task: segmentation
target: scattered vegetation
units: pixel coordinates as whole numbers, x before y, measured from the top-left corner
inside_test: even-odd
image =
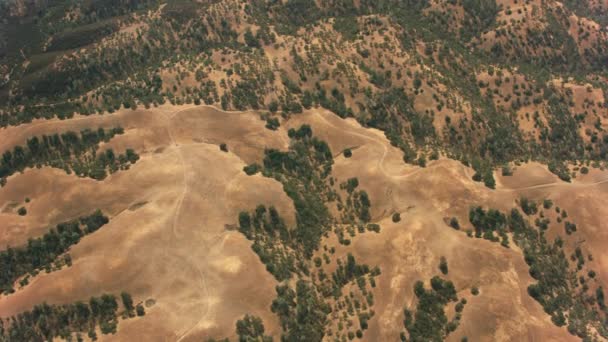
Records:
[[[60,268],[64,263],[71,264],[71,260],[68,255],[60,258],[73,245],[77,244],[83,236],[94,232],[110,221],[101,211],[97,211],[89,216],[84,216],[72,221],[61,223],[39,238],[29,240],[27,245],[14,248],[10,247],[4,251],[0,251],[0,287],[5,294],[13,292],[13,284],[19,278],[28,274],[33,276],[43,268],[49,273],[54,266]]]
[[[139,156],[132,150],[128,148],[124,154],[116,155],[112,149],[107,149],[102,153],[97,152],[100,143],[110,141],[115,135],[124,133],[123,129],[119,127],[107,130],[101,128],[95,131],[89,130],[84,130],[79,133],[69,132],[47,136],[28,138],[26,146],[15,146],[12,151],[5,151],[0,162],[0,180],[5,184],[7,177],[17,172],[22,172],[26,168],[48,166],[63,169],[68,173],[72,172],[81,177],[89,177],[98,180],[104,179],[107,174],[126,169],[138,160]]]
[[[333,231],[341,243],[347,246],[351,243],[346,237],[345,229],[352,238],[358,232],[372,231],[379,232],[380,226],[369,222],[371,218],[369,210],[371,203],[366,192],[358,189],[359,184],[357,178],[352,178],[338,185],[347,196],[345,201],[333,187],[337,182],[331,175],[332,153],[326,143],[313,137],[311,127],[304,125],[297,129],[290,129],[288,134],[291,139],[289,151],[266,150],[263,166],[258,167],[264,176],[272,177],[283,184],[284,190],[294,203],[296,223],[292,228],[288,226],[275,207],[260,205],[252,212],[243,211],[239,215],[239,231],[252,241],[252,248],[276,279],[284,282],[276,287],[277,296],[272,305],[272,311],[279,317],[283,331],[282,340],[320,341],[327,334],[334,336],[362,335],[372,314],[373,296],[368,287],[375,286],[375,278],[381,271],[364,264],[358,264],[350,252],[345,260],[336,259],[337,267],[330,274],[324,266],[331,262],[332,251],[325,246],[321,247],[323,238]],[[327,316],[331,312],[344,312],[343,320],[357,313],[362,324],[358,331],[340,328],[336,331]],[[248,336],[261,336],[263,330],[259,328],[260,322],[250,320],[247,326],[256,326]],[[335,205],[341,213],[339,220],[331,215],[328,205]],[[346,297],[343,291],[350,291]],[[341,318],[340,326],[344,326]]]
[[[250,342],[254,341],[265,342],[270,342],[273,340],[272,337],[264,335],[265,329],[262,320],[258,317],[249,315],[245,315],[243,319],[237,321],[236,326],[236,332],[238,336],[240,342]]]
[[[87,333],[89,338],[93,340],[97,339],[96,330],[98,326],[102,334],[115,334],[117,329],[119,312],[119,305],[115,297],[110,294],[104,294],[99,297],[91,297],[88,302],[76,302],[71,304],[51,305],[45,303],[34,306],[32,310],[23,312],[13,317],[6,319],[0,319],[0,333],[3,340],[12,341],[36,341],[53,340],[59,338],[69,340],[75,335],[82,340],[80,333]]]
[[[415,312],[405,309],[404,312],[404,325],[408,334],[402,334],[402,341],[442,341],[452,332],[458,327],[461,317],[461,313],[465,302],[463,301],[459,309],[457,305],[456,313],[453,319],[449,322],[445,312],[445,308],[448,303],[458,301],[455,288],[451,281],[436,276],[431,279],[431,288],[426,290],[422,281],[417,281],[414,287],[414,292],[418,300]]]
[[[266,109],[285,118],[317,105],[328,109],[343,117],[355,117],[362,125],[383,130],[390,141],[402,150],[405,162],[426,166],[428,149],[459,160],[475,169],[475,179],[494,189],[493,169],[502,168],[503,175],[511,175],[510,162],[533,159],[548,164],[550,170],[567,182],[573,177],[568,165],[578,161],[595,161],[598,168],[607,159],[608,139],[599,120],[604,104],[584,99],[584,113],[574,113],[574,96],[553,84],[552,79],[573,79],[578,84],[593,83],[590,89],[601,88],[607,49],[604,31],[578,23],[580,30],[574,37],[569,31],[572,13],[584,14],[602,22],[606,12],[586,3],[567,1],[564,7],[545,1],[529,12],[529,6],[518,8],[517,19],[511,8],[502,8],[493,1],[466,0],[435,7],[430,1],[404,1],[386,0],[349,3],[326,1],[311,3],[297,0],[278,2],[253,2],[227,14],[228,4],[170,1],[161,9],[157,1],[66,4],[62,1],[31,4],[33,8],[46,8],[50,16],[41,10],[28,10],[16,19],[6,3],[0,18],[11,34],[0,38],[0,80],[0,126],[17,125],[37,119],[70,118],[77,112],[85,115],[164,104],[205,103],[228,109]],[[288,52],[280,67],[263,52],[270,47]],[[434,104],[421,110],[413,109],[418,96]],[[279,128],[279,118],[268,116],[266,126],[272,130]],[[119,29],[130,24],[143,24],[132,34],[126,34]],[[521,121],[522,115],[535,126],[531,133]],[[377,33],[387,38],[382,44],[370,39]],[[580,131],[592,138],[587,143]],[[333,47],[332,53],[325,53],[328,45]],[[490,76],[490,80],[479,78],[482,74]],[[70,13],[82,13],[77,19]],[[524,114],[522,108],[534,108]],[[514,76],[516,69],[522,80]]]
[[[518,209],[513,208],[509,214],[504,214],[497,210],[491,209],[485,210],[480,207],[471,208],[470,220],[476,230],[476,235],[493,240],[498,240],[493,233],[498,232],[503,238],[504,245],[508,245],[508,235],[512,235],[512,239],[523,252],[524,258],[529,267],[529,274],[537,281],[528,287],[528,294],[541,304],[556,326],[567,326],[570,333],[583,339],[596,339],[598,334],[606,339],[608,332],[604,323],[608,316],[608,312],[597,299],[590,294],[590,286],[585,282],[583,269],[585,262],[585,257],[581,248],[577,246],[569,259],[576,262],[576,267],[571,266],[567,255],[564,240],[558,236],[552,242],[547,239],[545,232],[549,227],[549,221],[542,218],[538,212],[535,202],[522,198],[519,203],[526,216],[522,215]],[[573,234],[576,230],[576,224],[569,222],[565,222],[566,235]],[[543,204],[545,208],[551,207],[552,202],[545,200]],[[591,278],[591,270],[586,274]],[[529,222],[535,221],[535,226]]]

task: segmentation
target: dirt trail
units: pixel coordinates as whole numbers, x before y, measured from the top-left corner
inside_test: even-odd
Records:
[[[372,142],[378,145],[383,149],[383,153],[380,159],[378,160],[377,165],[378,169],[386,176],[394,178],[397,177],[402,177],[405,175],[391,175],[384,167],[384,161],[389,151],[386,143],[377,138],[373,138],[367,135],[362,134],[357,132],[347,131],[346,134],[362,138]],[[342,130],[326,119],[322,112],[317,115],[325,124],[337,130]],[[409,174],[404,176],[409,176]]]
[[[565,182],[554,182],[524,187],[519,188],[505,189],[498,189],[501,191],[522,191],[536,189],[552,187],[561,187],[559,186],[568,187],[589,187],[603,184],[608,182],[608,178],[602,180],[589,183],[585,183],[579,182],[575,183]]]
[[[189,146],[200,145],[204,143],[179,144],[175,139],[171,128],[173,121],[177,119],[180,114],[193,109],[194,108],[185,108],[168,115],[167,120],[167,130],[171,139],[172,145],[175,147],[181,161],[183,174],[183,190],[176,206],[172,224],[173,240],[177,243],[181,235],[179,233],[179,219],[183,203],[189,191],[188,182],[188,177],[186,169],[186,163],[181,149]],[[199,285],[204,293],[201,297],[203,303],[206,303],[205,307],[205,311],[194,325],[193,325],[185,331],[181,333],[176,341],[178,342],[182,341],[193,333],[200,326],[202,322],[206,321],[210,312],[210,295],[205,274],[196,261],[189,257],[188,263],[195,266],[199,276]],[[225,114],[245,114],[249,112],[235,111],[226,111],[210,106],[203,106],[216,110]],[[210,250],[208,242],[204,238],[201,242],[206,250]],[[214,239],[214,241],[221,239],[221,235]]]
[[[167,122],[166,130],[171,140],[171,143],[180,160],[182,172],[182,183],[183,181],[182,191],[176,204],[174,211],[171,231],[172,229],[173,236],[172,241],[179,247],[179,241],[180,236],[178,231],[179,219],[183,203],[189,191],[188,182],[188,177],[186,169],[186,163],[182,151],[182,147],[176,141],[171,128],[173,118],[183,112],[192,108],[187,108],[185,109],[179,110],[169,115],[164,115]],[[196,261],[189,256],[186,264],[194,266],[199,276],[199,286],[202,292],[201,299],[204,297],[203,303],[207,303],[205,311],[199,322],[181,334],[177,341],[182,341],[201,321],[205,319],[209,313],[209,297],[210,299],[209,289],[206,282],[206,276]],[[205,245],[205,249],[209,249],[204,240],[201,242]],[[166,248],[164,252],[168,252]]]

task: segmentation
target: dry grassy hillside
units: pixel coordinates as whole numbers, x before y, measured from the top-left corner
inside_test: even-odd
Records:
[[[225,341],[599,341],[608,341],[608,307],[604,296],[608,281],[607,223],[608,175],[608,2],[604,0],[282,0],[180,0],[0,1],[0,341],[76,340]]]
[[[328,143],[335,156],[332,176],[341,181],[355,176],[372,201],[371,220],[382,227],[379,233],[356,234],[350,246],[343,246],[332,232],[322,240],[322,246],[334,247],[336,260],[351,252],[357,260],[382,269],[373,289],[375,315],[371,318],[363,340],[396,340],[402,328],[403,309],[414,307],[413,283],[439,274],[437,266],[442,255],[450,263],[447,278],[455,283],[458,296],[468,299],[459,326],[449,337],[458,341],[463,335],[475,341],[572,340],[566,329],[555,327],[540,305],[527,294],[526,287],[533,282],[518,246],[506,248],[450,228],[443,218],[455,216],[468,229],[467,213],[470,206],[479,204],[504,210],[515,206],[521,195],[536,200],[549,198],[562,207],[579,226],[577,234],[565,244],[567,249],[580,246],[594,258],[584,266],[600,272],[593,284],[605,283],[608,257],[602,247],[608,238],[602,230],[602,218],[608,214],[600,204],[607,195],[608,173],[596,171],[571,183],[563,183],[539,164],[521,164],[510,177],[500,177],[495,191],[470,180],[471,169],[445,158],[429,162],[426,168],[403,164],[399,152],[380,131],[363,128],[352,119],[344,120],[325,110],[310,110],[288,121],[276,131],[267,130],[256,112],[224,112],[208,107],[163,107],[152,110],[124,111],[97,117],[80,117],[65,121],[45,121],[3,131],[2,149],[21,143],[26,136],[62,130],[120,124],[126,133],[110,143],[117,149],[126,146],[135,147],[142,158],[131,168],[99,181],[79,178],[52,168],[30,169],[9,178],[0,195],[3,246],[23,244],[29,238],[40,236],[47,226],[98,208],[110,215],[109,225],[85,238],[70,250],[73,266],[31,278],[29,284],[0,299],[0,314],[6,318],[43,301],[53,304],[73,302],[103,292],[129,291],[136,302],[146,302],[146,316],[120,322],[117,333],[101,339],[126,340],[139,336],[149,340],[193,340],[226,337],[234,338],[234,323],[247,313],[262,317],[267,334],[279,336],[281,329],[270,308],[277,281],[267,272],[243,235],[234,229],[239,211],[261,204],[273,204],[289,222],[293,222],[294,208],[278,182],[260,175],[248,176],[241,170],[246,164],[261,160],[265,148],[287,149],[287,129],[309,123],[315,135]],[[11,203],[20,203],[28,196],[28,214],[23,218],[10,209]],[[552,224],[549,234],[564,235],[558,224]],[[350,147],[354,153],[350,159],[336,153]],[[401,213],[401,222],[392,222],[392,214]],[[229,152],[221,152],[218,145],[226,142]],[[477,297],[470,294],[473,287],[480,288]],[[451,306],[447,308],[449,318],[453,316]]]

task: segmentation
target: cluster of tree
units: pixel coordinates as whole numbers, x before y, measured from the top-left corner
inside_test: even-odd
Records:
[[[251,163],[253,164],[246,165],[243,169],[243,170],[246,174],[250,176],[256,174],[262,170],[262,168],[259,164],[255,163]]]
[[[355,191],[359,185],[358,179],[355,177],[348,179],[345,183],[340,184],[340,188],[347,191],[347,197],[344,205],[339,205],[338,209],[343,210],[342,221],[354,224],[357,223],[368,223],[371,219],[371,211],[370,213],[371,204],[369,196],[365,190]]]
[[[75,20],[82,22],[94,22],[112,17],[121,16],[137,11],[143,10],[158,4],[157,0],[110,0],[106,1],[93,1],[79,4],[78,8],[82,16]]]
[[[401,333],[401,341],[442,341],[453,331],[458,327],[461,316],[460,312],[457,313],[452,321],[448,321],[445,311],[445,306],[450,302],[455,302],[458,300],[455,288],[451,281],[436,276],[431,279],[431,289],[426,290],[422,281],[417,281],[414,286],[414,292],[418,300],[415,312],[405,309],[404,312],[404,325],[408,334]]]
[[[608,337],[608,331],[604,322],[608,318],[608,314],[597,299],[586,293],[590,289],[584,276],[577,277],[577,273],[583,269],[585,259],[580,247],[573,253],[572,260],[577,261],[577,266],[572,268],[564,251],[564,240],[559,236],[552,242],[548,241],[544,234],[545,227],[534,228],[518,209],[513,208],[509,214],[505,214],[493,209],[486,211],[478,207],[471,209],[470,218],[475,227],[493,227],[497,229],[506,229],[512,233],[513,241],[522,249],[525,261],[529,267],[529,273],[537,282],[528,287],[528,294],[539,302],[555,324],[559,326],[567,326],[569,332],[581,338],[592,338],[594,330],[603,337]],[[529,213],[537,211],[530,201],[520,201]],[[545,201],[543,205],[550,207],[553,202]],[[593,271],[589,271],[587,275],[591,278],[595,275]],[[568,227],[572,228],[573,223],[569,223]]]
[[[268,118],[266,121],[266,125],[264,126],[268,129],[272,130],[276,130],[280,127],[280,123],[278,119],[279,118]]]
[[[567,163],[560,161],[551,160],[550,162],[549,160],[548,167],[549,171],[556,175],[562,180],[566,182],[570,182],[571,180],[571,176],[568,167]]]
[[[134,304],[132,297],[129,293],[125,292],[121,292],[121,297],[125,311],[124,312],[123,317],[127,317],[144,316],[145,314],[145,309],[142,303],[135,305]]]
[[[357,278],[359,278],[370,273],[370,269],[368,265],[364,264],[357,264],[354,256],[350,253],[348,253],[346,262],[344,265],[341,261],[337,268],[332,274],[332,279],[335,285],[334,293],[334,297],[338,298],[340,295],[340,289],[345,285]]]
[[[492,164],[487,161],[483,161],[480,159],[474,158],[472,165],[473,169],[475,170],[475,174],[473,175],[472,179],[477,182],[483,182],[485,186],[491,189],[495,189],[495,180],[493,174],[494,168]]]
[[[320,342],[325,334],[325,327],[327,320],[327,316],[331,310],[330,306],[324,302],[317,292],[314,285],[304,280],[297,280],[295,291],[287,285],[280,285],[276,287],[277,298],[272,301],[271,311],[278,315],[284,333],[281,340],[290,341],[303,341]]]
[[[28,241],[27,245],[0,251],[0,289],[5,293],[9,293],[13,291],[13,284],[18,278],[27,274],[32,274],[43,268],[50,269],[51,264],[62,254],[66,252],[70,247],[78,243],[83,236],[94,232],[109,222],[109,219],[99,210],[90,215],[81,217],[75,220],[57,224],[56,226],[39,238],[31,239]]]
[[[351,15],[348,16],[336,17],[333,26],[334,30],[341,33],[344,38],[348,40],[352,40],[356,38],[357,34],[359,33],[359,29],[356,17]]]
[[[407,97],[403,89],[396,88],[392,88],[378,93],[370,98],[366,111],[369,115],[365,120],[364,125],[383,130],[392,145],[400,148],[404,153],[404,161],[412,163],[416,160],[417,154],[412,146],[411,142],[404,139],[404,137],[411,136],[414,143],[419,146],[431,143],[436,136],[436,133],[430,116],[426,114],[416,112],[413,107],[413,101]]]
[[[283,184],[285,192],[293,201],[296,212],[296,227],[288,228],[274,207],[268,208],[260,204],[253,213],[241,212],[239,216],[240,231],[249,239],[254,241],[253,248],[272,274],[279,280],[288,279],[295,270],[307,271],[303,261],[311,258],[314,251],[318,248],[322,234],[328,231],[331,217],[325,204],[328,187],[326,183],[333,161],[331,151],[326,143],[312,136],[312,131],[309,125],[303,125],[298,130],[290,129],[288,133],[292,141],[288,152],[271,149],[266,150],[263,166],[253,164],[244,168],[247,174],[257,173],[261,168],[266,176],[273,177]]]
[[[287,131],[291,141],[288,152],[270,149],[266,151],[262,165],[253,164],[244,171],[252,174],[261,171],[264,176],[274,178],[283,184],[284,191],[293,202],[296,212],[296,225],[288,227],[275,208],[261,205],[251,212],[244,211],[239,214],[239,231],[253,243],[252,247],[271,274],[284,284],[277,287],[277,297],[273,302],[272,309],[279,317],[284,331],[283,340],[293,340],[320,341],[326,333],[327,315],[332,309],[326,298],[333,297],[337,300],[342,296],[341,292],[346,284],[356,282],[369,306],[373,305],[373,296],[365,289],[368,278],[370,283],[375,286],[373,278],[381,273],[378,268],[370,269],[368,265],[358,264],[350,253],[344,261],[338,260],[338,267],[329,274],[323,270],[323,258],[327,264],[331,260],[326,253],[313,259],[316,267],[312,267],[313,256],[319,249],[323,236],[329,234],[333,224],[358,224],[362,230],[380,231],[378,224],[365,224],[370,218],[369,209],[371,204],[367,193],[357,189],[359,185],[357,178],[350,179],[340,185],[349,196],[344,205],[334,188],[335,179],[330,177],[333,160],[331,151],[326,143],[314,137],[310,126],[304,125],[299,128]],[[354,214],[353,220],[347,220],[343,214],[340,221],[333,218],[326,204],[337,199],[345,212]],[[250,328],[244,335],[259,336],[259,325],[251,320],[240,324]],[[338,310],[349,308],[354,312],[353,304],[359,309],[361,304],[358,298],[355,305],[350,298]],[[296,281],[286,281],[295,277]]]
[[[99,180],[105,178],[108,172],[113,173],[120,169],[126,169],[131,164],[135,163],[140,157],[132,150],[128,148],[124,154],[116,155],[112,149],[108,149],[103,153],[97,153],[100,142],[107,142],[115,136],[124,132],[122,128],[118,127],[107,130],[100,128],[96,131],[90,130],[83,130],[79,134],[70,131],[61,134],[45,135],[28,139],[25,146],[17,145],[11,150],[4,152],[0,161],[0,179],[5,183],[7,177],[17,172],[21,172],[26,168],[46,166],[65,169],[68,173],[72,171],[82,177],[89,177]]]
[[[292,233],[274,207],[272,206],[267,209],[264,205],[259,205],[251,214],[247,212],[240,212],[239,217],[239,231],[245,235],[248,239],[254,241],[252,248],[266,266],[267,271],[273,275],[278,281],[289,279],[293,273],[302,272],[309,273],[304,263],[298,262],[298,249],[293,239]]]
[[[370,210],[371,204],[369,197],[366,191],[363,190],[353,193],[353,202],[355,211],[358,217],[362,222],[366,223],[371,220],[371,214]]]
[[[499,238],[495,235],[495,231],[501,237],[501,243],[504,247],[508,247],[509,243],[507,232],[507,217],[499,211],[494,209],[484,210],[481,206],[476,207],[472,207],[469,212],[469,220],[475,229],[475,236],[480,237],[495,242],[499,241]]]
[[[175,51],[192,52],[195,56],[210,47],[208,36],[210,30],[228,40],[236,41],[236,35],[225,20],[220,21],[210,20],[208,27],[203,20],[195,21],[186,27],[182,26],[197,13],[198,6],[189,2],[170,2],[161,13],[162,18],[145,19],[150,29],[139,31],[136,38],[115,34],[103,49],[89,48],[77,57],[69,54],[61,68],[52,67],[53,63],[62,57],[62,53],[44,53],[44,43],[32,44],[28,56],[40,61],[36,67],[29,66],[20,80],[14,80],[18,90],[10,97],[4,112],[0,117],[0,125],[30,122],[33,118],[70,117],[76,112],[87,114],[95,111],[116,110],[123,104],[126,108],[134,108],[139,102],[148,107],[151,103],[160,104],[173,96],[173,92],[162,92],[162,82],[157,72],[161,61],[169,59]],[[50,49],[67,48],[94,40],[97,44],[102,36],[116,30],[114,17],[106,21],[86,23],[77,20],[56,20],[52,26],[68,24],[65,30],[61,27],[60,32],[48,32],[52,37]],[[185,101],[218,101],[216,90],[208,93],[209,83],[205,82],[200,87],[180,100]],[[101,4],[100,8],[111,8],[110,12],[123,11],[124,3],[114,7]],[[34,21],[34,33],[38,25],[42,31],[49,23],[45,21]],[[143,8],[159,2],[154,1],[144,1]],[[57,15],[68,8],[59,4]],[[178,34],[181,39],[166,39],[172,34]],[[128,23],[132,18],[123,16],[122,23]],[[0,88],[0,94],[5,95],[8,87]],[[88,97],[89,91],[95,95],[95,99]],[[21,50],[15,46],[14,52]],[[96,34],[83,34],[89,31]]]
[[[331,171],[333,160],[332,154],[327,143],[312,136],[312,131],[309,125],[303,125],[298,130],[290,129],[287,134],[293,140],[288,153],[272,149],[266,151],[263,163],[265,172],[281,182],[287,195],[293,200],[296,211],[296,226],[293,230],[294,240],[307,258],[312,256],[313,251],[317,249],[322,235],[328,228],[330,217],[328,210],[324,203],[324,197],[327,192],[326,179]]]
[[[261,318],[247,314],[242,319],[237,321],[236,326],[236,332],[238,336],[240,342],[272,342],[273,340],[271,336],[264,335],[265,329]]]
[[[564,225],[566,234],[569,235],[570,235],[575,232],[576,232],[577,228],[576,224],[568,221],[565,221]]]
[[[318,103],[320,106],[329,110],[341,117],[344,118],[353,116],[353,112],[352,109],[346,106],[345,97],[337,88],[333,88],[331,92],[331,96],[327,96],[326,90],[322,88],[319,88],[316,96],[310,96],[310,99],[307,99],[306,95],[309,94],[305,92],[302,101],[305,106],[308,106],[308,102],[314,103]]]
[[[75,29],[70,29],[54,35],[46,51],[55,51],[68,50],[93,43],[119,30],[119,22],[112,20],[107,21],[99,22],[81,26]]]
[[[91,297],[88,303],[84,302],[76,302],[71,304],[51,305],[45,303],[34,306],[32,310],[23,312],[10,318],[0,319],[0,336],[7,341],[48,341],[60,338],[68,340],[75,334],[81,340],[80,333],[88,333],[88,337],[93,340],[97,339],[96,329],[98,325],[102,334],[112,334],[116,332],[118,321],[118,315],[119,305],[114,295],[104,294],[99,297]]]
[[[238,51],[251,60],[256,59],[263,44],[277,43],[268,23],[272,22],[279,33],[296,35],[299,28],[324,18],[335,18],[333,27],[348,39],[357,39],[359,31],[359,16],[372,14],[389,15],[403,30],[402,48],[415,50],[414,41],[443,42],[439,48],[427,43],[429,56],[437,50],[441,62],[432,65],[442,76],[449,89],[457,89],[473,107],[473,120],[464,119],[458,124],[448,124],[445,141],[438,138],[433,123],[433,112],[416,112],[404,90],[393,86],[391,72],[381,65],[377,71],[360,63],[360,69],[368,74],[373,87],[363,89],[351,84],[351,95],[321,84],[319,62],[305,58],[293,49],[294,67],[304,83],[317,76],[316,89],[304,89],[295,81],[283,79],[286,95],[279,99],[284,112],[298,113],[316,103],[344,117],[355,116],[364,124],[383,129],[393,144],[403,149],[405,161],[424,164],[425,158],[417,158],[418,147],[439,144],[463,161],[472,162],[475,158],[488,159],[487,165],[475,170],[477,178],[493,188],[492,168],[505,162],[530,156],[558,165],[585,157],[603,161],[608,152],[608,139],[596,136],[587,147],[578,133],[576,120],[567,107],[548,92],[543,96],[550,102],[550,125],[541,132],[541,144],[525,140],[513,119],[480,96],[474,76],[481,62],[494,63],[490,56],[495,55],[506,64],[532,65],[536,69],[565,72],[561,66],[567,59],[583,74],[603,69],[607,49],[603,46],[591,48],[583,54],[579,53],[565,27],[567,10],[546,11],[548,25],[545,29],[526,32],[532,49],[544,46],[561,53],[530,57],[522,45],[522,55],[513,60],[503,53],[518,44],[513,38],[505,46],[499,45],[489,53],[477,48],[470,54],[463,44],[493,25],[498,9],[495,1],[465,0],[457,3],[464,9],[461,33],[455,35],[447,21],[436,23],[423,9],[429,6],[429,1],[364,1],[356,6],[350,1],[331,1],[319,5],[302,0],[265,2],[257,1],[246,5],[245,10],[259,28],[256,32],[245,30],[243,45],[228,19],[216,17],[205,11],[208,5],[181,1],[169,2],[160,12],[160,18],[147,21],[150,29],[139,31],[135,40],[116,39],[118,43],[100,50],[90,49],[81,56],[71,58],[62,68],[49,67],[57,60],[42,53],[42,42],[33,54],[31,65],[17,84],[19,89],[3,109],[0,120],[1,125],[27,122],[34,118],[69,117],[75,112],[88,113],[99,111],[162,103],[168,98],[171,102],[220,103],[214,82],[197,72],[198,87],[187,87],[179,97],[176,89],[165,91],[157,68],[165,60],[175,61],[175,50],[187,58],[207,54],[213,49],[227,48]],[[135,9],[148,8],[157,2],[148,0],[123,2],[115,0],[116,9],[96,2],[81,8],[100,8],[73,20],[61,20],[52,24],[47,16],[33,22],[33,31],[38,29],[53,35],[49,49],[77,47],[116,30],[113,13],[130,13]],[[223,106],[241,109],[265,107],[262,99],[273,89],[274,72],[240,73],[236,62],[234,69],[240,77],[234,84],[230,82],[221,100]],[[347,107],[347,95],[354,96],[365,93],[366,99],[355,108]],[[416,76],[413,83],[417,94],[425,80]],[[564,180],[570,177],[564,168],[553,168]],[[359,51],[364,58],[369,57],[369,49],[363,48]],[[273,112],[278,110],[279,102],[267,105]],[[94,88],[94,99],[85,95]],[[0,92],[9,93],[7,85]]]
[[[570,265],[563,251],[563,241],[558,238],[552,243],[546,241],[545,237],[539,234],[525,223],[526,231],[517,241],[523,249],[526,263],[530,266],[529,274],[538,282],[527,287],[529,295],[539,302],[551,317],[553,322],[559,326],[564,326],[570,321],[573,327],[568,330],[574,329],[576,334],[582,333],[588,328],[580,328],[577,315],[574,309],[576,305],[581,305],[575,297],[575,290],[576,284],[572,283],[570,278],[573,274],[570,269]],[[569,316],[563,315],[569,312]]]
[[[463,8],[466,14],[465,22],[460,32],[464,39],[469,39],[472,37],[477,35],[485,30],[495,22],[496,16],[499,10],[499,8],[495,0],[463,0],[462,3]]]
[[[280,280],[289,278],[291,273],[297,270],[307,273],[303,260],[308,260],[318,248],[322,235],[330,230],[331,216],[325,203],[338,197],[331,189],[329,177],[333,160],[331,151],[326,143],[313,137],[310,126],[304,125],[297,129],[289,129],[288,134],[292,141],[288,152],[271,149],[266,150],[263,165],[253,164],[245,167],[244,171],[250,175],[262,171],[265,176],[272,177],[281,182],[287,195],[292,199],[296,212],[296,227],[288,228],[273,207],[268,210],[263,206],[259,206],[253,213],[241,212],[239,216],[240,231],[249,239],[254,241],[253,247],[272,274]],[[346,211],[342,219],[351,223],[360,222],[364,231],[364,224],[371,220],[370,208],[372,203],[364,190],[356,191],[358,180],[354,177],[343,184],[349,195],[345,206],[340,207]],[[379,227],[373,226],[371,230],[379,231]]]
[[[520,206],[523,212],[528,216],[537,214],[538,210],[537,205],[537,203],[525,197],[521,197],[519,201]]]

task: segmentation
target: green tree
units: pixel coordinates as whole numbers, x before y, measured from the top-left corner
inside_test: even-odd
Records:
[[[392,221],[395,223],[400,222],[401,218],[400,213],[394,213],[392,216]]]
[[[132,317],[134,309],[133,302],[132,298],[130,294],[125,292],[122,292],[121,294],[121,298],[126,311],[128,315]]]
[[[253,34],[251,30],[252,29],[247,29],[244,35],[244,38],[246,45],[252,48],[258,48],[261,46],[259,41]]]
[[[452,217],[450,220],[449,225],[453,228],[457,230],[460,229],[460,225],[458,219],[456,217]]]
[[[244,318],[236,322],[236,332],[239,338],[239,342],[261,342],[272,341],[272,338],[264,335],[265,328],[262,321],[259,317],[246,314]]]
[[[439,268],[441,272],[445,275],[449,274],[448,273],[448,264],[446,258],[442,256],[440,259]]]

